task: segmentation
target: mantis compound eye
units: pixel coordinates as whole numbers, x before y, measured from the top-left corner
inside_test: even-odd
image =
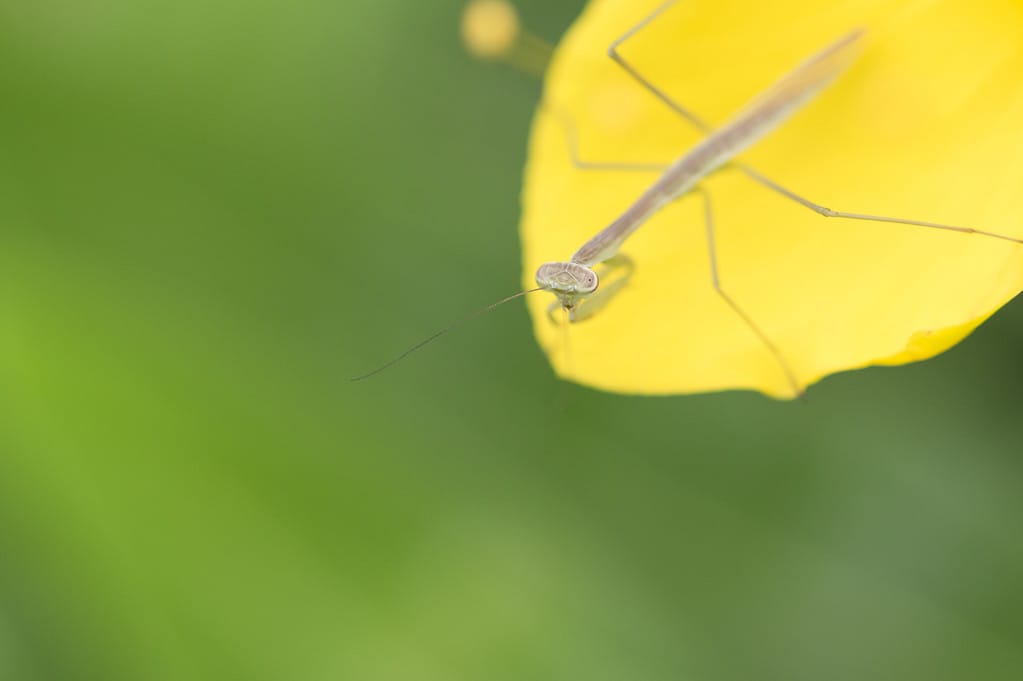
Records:
[[[599,282],[597,274],[593,271],[587,268],[582,274],[580,284],[580,292],[585,293],[592,293],[597,289]]]

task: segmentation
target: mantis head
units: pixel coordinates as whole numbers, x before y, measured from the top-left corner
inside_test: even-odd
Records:
[[[599,283],[598,275],[589,267],[574,262],[549,262],[539,266],[535,276],[539,288],[552,292],[557,296],[562,307],[571,310],[583,298],[595,292]]]

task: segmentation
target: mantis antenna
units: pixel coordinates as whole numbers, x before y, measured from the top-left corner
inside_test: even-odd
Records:
[[[466,322],[479,317],[512,300],[543,289],[539,287],[533,289],[523,290],[492,303],[452,322],[446,326],[411,346],[393,358],[366,373],[348,379],[352,382],[362,381],[378,374],[400,362],[410,355],[428,345],[442,336]]]

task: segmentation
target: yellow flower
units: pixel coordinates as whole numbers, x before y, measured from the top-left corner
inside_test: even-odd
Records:
[[[857,26],[867,29],[864,53],[848,71],[787,123],[744,155],[742,159],[784,186],[830,208],[973,227],[1023,238],[1023,7],[1012,0],[950,0],[943,2],[856,0],[835,4],[793,0],[760,4],[746,0],[682,0],[621,46],[620,53],[652,82],[714,125],[722,122],[799,62]],[[704,182],[713,200],[722,285],[780,349],[803,387],[835,372],[876,364],[898,364],[929,358],[951,347],[1023,288],[1023,245],[985,237],[910,226],[825,218],[756,184],[735,170],[723,169]],[[547,316],[552,297],[534,293],[528,300],[536,334],[560,377],[601,389],[626,393],[665,394],[748,388],[781,398],[795,393],[776,359],[711,287],[701,199],[693,195],[671,204],[642,227],[621,249],[636,263],[632,279],[596,316],[565,328]],[[547,74],[545,101],[534,122],[526,177],[522,231],[525,286],[532,287],[535,270],[544,261],[563,260],[619,215],[657,174],[575,169],[556,110],[574,122],[581,157],[590,161],[671,162],[702,136],[606,57],[609,44],[659,5],[659,0],[593,0],[558,48]]]

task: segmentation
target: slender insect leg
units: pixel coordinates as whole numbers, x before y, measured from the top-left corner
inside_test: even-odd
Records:
[[[712,203],[710,195],[705,189],[698,187],[693,190],[703,197],[704,203],[705,223],[712,284],[715,291],[742,320],[771,353],[779,365],[792,389],[795,396],[802,397],[804,392],[800,383],[790,365],[780,350],[760,328],[754,320],[744,311],[724,289],[721,283],[718,267]]]
[[[608,56],[613,60],[641,85],[659,99],[666,105],[702,132],[709,132],[713,127],[696,114],[678,103],[665,92],[656,86],[620,55],[618,48],[626,41],[655,20],[678,1],[676,0],[667,0],[616,40],[608,48]]]
[[[573,164],[577,169],[584,170],[630,171],[643,172],[663,172],[670,166],[665,163],[635,163],[594,161],[584,160],[580,156],[577,131],[568,116],[548,107],[547,111],[559,121],[563,128],[570,157]]]
[[[951,231],[967,234],[975,234],[1019,244],[1023,244],[1023,238],[1015,237],[1008,235],[975,228],[894,217],[867,214],[836,210],[831,209],[810,200],[788,189],[763,175],[751,167],[737,162],[734,166],[747,176],[765,187],[825,217],[834,217],[846,219],[899,224]]]

